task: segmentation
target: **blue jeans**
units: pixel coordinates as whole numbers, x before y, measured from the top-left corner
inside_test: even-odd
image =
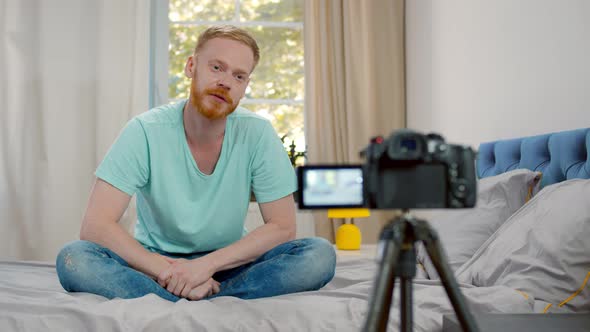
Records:
[[[307,238],[294,240],[277,246],[250,263],[231,269],[215,273],[212,278],[221,283],[220,292],[207,299],[222,296],[232,296],[244,299],[252,299],[320,289],[332,279],[335,271],[335,251],[329,242],[320,238]],[[57,256],[56,268],[60,283],[67,292],[85,292],[97,294],[109,298],[137,298],[152,293],[170,301],[177,301],[181,299],[160,286],[157,282],[145,274],[130,267],[128,263],[112,251],[95,243],[78,240],[65,245]],[[208,253],[200,253],[180,255],[157,252],[169,257],[176,258],[195,259]]]

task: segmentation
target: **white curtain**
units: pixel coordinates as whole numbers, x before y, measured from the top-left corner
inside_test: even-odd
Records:
[[[131,117],[146,110],[148,105],[149,0],[0,0],[0,259],[53,260],[63,244],[77,238],[96,167],[123,126]]]

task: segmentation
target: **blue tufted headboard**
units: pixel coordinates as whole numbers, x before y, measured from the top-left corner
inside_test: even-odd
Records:
[[[523,168],[543,172],[542,186],[574,178],[590,178],[590,128],[581,129],[521,138],[482,143],[479,148],[476,164],[478,177],[481,178],[495,175],[515,169]]]

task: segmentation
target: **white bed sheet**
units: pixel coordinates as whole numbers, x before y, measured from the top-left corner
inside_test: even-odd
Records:
[[[110,301],[103,297],[86,293],[66,293],[59,284],[54,265],[41,262],[0,262],[0,331],[37,331],[41,330],[62,331],[273,331],[360,331],[365,316],[376,267],[374,260],[365,255],[351,253],[339,255],[335,279],[321,290],[254,300],[243,300],[231,297],[222,297],[207,301],[181,301],[173,303],[152,295],[130,300],[115,299]],[[515,290],[504,287],[479,288],[461,283],[461,289],[473,310],[479,311],[505,313],[525,313],[540,312],[546,303],[536,303],[532,297],[527,298]],[[417,331],[440,331],[442,327],[442,314],[452,312],[452,308],[440,283],[434,280],[414,279],[414,322]],[[398,294],[396,294],[390,315],[389,330],[398,331]]]

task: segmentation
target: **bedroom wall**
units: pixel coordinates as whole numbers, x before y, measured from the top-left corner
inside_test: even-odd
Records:
[[[440,132],[450,142],[470,144],[475,147],[482,141],[531,135],[590,126],[590,26],[590,0],[495,0],[447,0],[443,1],[413,0],[406,2],[407,88],[408,127],[419,130]]]

